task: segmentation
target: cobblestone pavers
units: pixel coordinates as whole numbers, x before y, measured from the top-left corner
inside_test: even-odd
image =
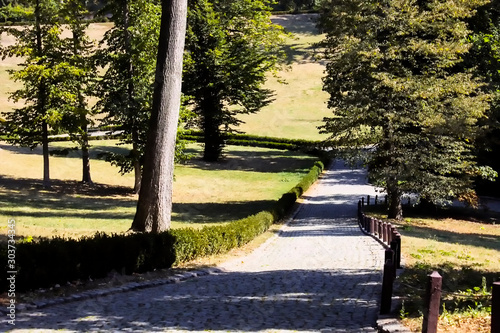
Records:
[[[366,184],[365,173],[361,170],[350,170],[337,161],[305,196],[305,200],[295,218],[281,229],[279,233],[249,255],[226,262],[208,274],[203,274],[186,280],[138,290],[116,293],[22,312],[18,314],[14,332],[68,331],[77,332],[330,332],[376,332],[375,328],[379,304],[384,250],[378,242],[360,232],[356,220],[356,201],[362,195],[375,195],[374,189]],[[0,332],[14,328],[3,322],[0,326]]]

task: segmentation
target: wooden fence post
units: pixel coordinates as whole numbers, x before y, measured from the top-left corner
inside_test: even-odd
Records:
[[[393,284],[394,278],[393,276],[394,264],[391,259],[386,259],[384,266],[383,277],[381,299],[380,314],[389,314],[391,310],[392,302]],[[386,258],[393,256],[392,250],[386,250],[385,255]]]
[[[422,333],[437,333],[437,329],[439,314],[440,302],[441,294],[442,278],[438,272],[434,271],[428,277],[427,291],[425,303],[426,307],[423,322]]]
[[[369,217],[365,217],[364,221],[365,225],[365,231],[369,233],[371,232],[371,219]]]
[[[361,206],[364,207],[364,197],[362,197],[361,200],[362,203]]]
[[[374,205],[377,206],[378,204],[378,194],[377,196],[376,194],[375,199]]]
[[[375,235],[376,231],[376,225],[375,220],[374,218],[370,218],[370,230],[372,235]]]
[[[395,238],[393,238],[397,245],[395,256],[395,267],[399,269],[400,267],[401,269],[401,234],[398,234],[400,233],[396,231],[394,237]]]
[[[367,195],[367,206],[371,205],[370,204],[370,195]]]
[[[388,238],[387,235],[388,235],[387,228],[387,224],[388,223],[384,222],[382,224],[382,239],[384,243],[387,243]]]
[[[396,277],[397,268],[399,268],[397,265],[397,259],[398,247],[397,242],[396,240],[392,240],[390,243],[390,247],[393,252],[393,256],[394,270],[393,275],[395,279]]]
[[[491,333],[500,333],[500,282],[495,282],[493,283],[492,294],[492,298],[491,319]]]

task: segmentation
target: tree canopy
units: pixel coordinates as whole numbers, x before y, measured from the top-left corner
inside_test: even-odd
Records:
[[[239,0],[190,0],[189,5],[185,61],[183,80],[183,93],[191,98],[189,102],[197,116],[193,121],[205,134],[204,160],[215,161],[220,159],[225,140],[224,133],[235,130],[241,122],[236,115],[257,112],[264,106],[271,102],[272,92],[262,86],[266,79],[266,75],[277,68],[282,57],[283,29],[271,22],[269,1]]]
[[[324,3],[318,25],[327,35],[323,43],[327,65],[324,88],[330,95],[328,105],[333,111],[333,116],[325,119],[320,131],[331,134],[330,141],[340,147],[353,147],[357,153],[364,150],[372,179],[388,192],[390,204],[390,217],[402,218],[401,197],[403,193],[416,193],[423,199],[433,202],[459,198],[473,204],[476,198],[472,185],[476,175],[494,176],[492,169],[477,165],[474,153],[474,146],[478,132],[478,121],[486,116],[491,95],[483,89],[485,79],[473,68],[464,70],[460,65],[471,47],[466,19],[472,16],[476,8],[487,2],[482,0],[461,1],[421,0],[353,0],[339,1],[331,0]]]

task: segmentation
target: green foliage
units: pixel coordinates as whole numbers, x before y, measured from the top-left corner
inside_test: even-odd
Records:
[[[405,273],[400,277],[401,281],[401,289],[397,294],[405,294],[406,298],[404,310],[405,315],[411,317],[418,316],[419,312],[424,310],[424,302],[425,288],[428,278],[428,274],[433,271],[438,271],[443,278],[442,299],[443,308],[454,313],[458,313],[476,311],[481,311],[491,312],[491,286],[497,277],[494,273],[481,271],[474,267],[463,267],[459,269],[450,263],[441,264],[437,266],[422,262],[418,262],[415,266],[405,267]]]
[[[478,153],[478,161],[481,163],[488,163],[496,172],[500,172],[500,161],[497,157],[500,152],[500,44],[500,1],[494,0],[479,9],[477,13],[471,19],[469,24],[473,33],[470,38],[472,45],[470,52],[465,58],[464,67],[475,67],[485,77],[487,85],[482,88],[493,95],[491,106],[486,118],[481,121],[482,131],[477,145]],[[499,187],[490,182],[479,179],[477,183],[479,192],[486,195],[500,195]]]
[[[124,235],[109,235],[99,233],[92,237],[84,237],[78,240],[57,238],[17,242],[16,262],[18,274],[16,278],[16,287],[19,291],[65,283],[79,279],[85,280],[104,277],[112,270],[129,274],[170,267],[174,264],[178,264],[205,256],[224,253],[231,249],[245,244],[264,232],[274,223],[284,218],[293,206],[297,198],[308,189],[321,173],[324,167],[322,162],[316,162],[307,175],[292,189],[281,197],[271,211],[264,211],[252,216],[220,226],[209,226],[198,230],[189,228],[173,229],[159,234],[149,233],[139,233]],[[2,270],[0,290],[7,288],[6,270]],[[6,246],[0,249],[0,261],[7,263]]]
[[[268,137],[253,135],[233,133],[226,133],[224,136],[224,142],[229,145],[244,146],[289,150],[298,150],[303,151],[317,155],[321,155],[320,150],[322,143],[321,141],[315,141],[296,139],[292,139]],[[185,140],[200,142],[204,142],[204,136],[201,131],[187,130],[182,133],[181,138]]]
[[[461,198],[473,203],[472,181],[478,172],[474,154],[474,146],[478,131],[478,120],[483,119],[488,111],[490,95],[483,90],[484,81],[481,75],[473,69],[463,70],[460,65],[472,46],[466,41],[469,34],[466,21],[484,1],[480,0],[462,2],[429,0],[424,1],[398,0],[374,1],[351,0],[347,1],[325,1],[318,26],[328,35],[323,43],[328,72],[324,80],[324,90],[330,94],[328,105],[333,111],[332,117],[327,118],[320,131],[331,134],[330,141],[341,147],[354,148],[356,152],[371,144],[372,150],[364,150],[372,179],[387,190],[392,206],[391,217],[402,217],[396,212],[403,192],[418,193],[421,198],[434,202],[455,198]]]
[[[272,92],[262,87],[268,72],[277,70],[279,62],[284,56],[280,47],[284,42],[283,28],[271,23],[269,1],[239,0],[235,1],[223,0],[193,0],[189,2],[188,25],[184,65],[183,88],[184,93],[191,98],[190,103],[197,116],[192,122],[205,133],[205,145],[204,160],[215,161],[220,157],[224,146],[224,134],[235,129],[241,122],[235,115],[254,113],[271,102]]]
[[[0,7],[0,17],[3,21],[3,23],[15,23],[24,21],[28,18],[32,16],[34,12],[32,8],[23,6],[23,5],[14,2],[10,2],[5,5]]]
[[[39,19],[33,24],[17,28],[2,28],[2,32],[15,37],[16,43],[1,49],[2,57],[20,57],[24,59],[18,70],[10,71],[11,78],[22,83],[23,87],[11,94],[10,98],[15,102],[23,102],[24,106],[4,114],[6,121],[3,131],[11,136],[9,142],[33,148],[42,143],[43,139],[43,124],[47,124],[53,128],[57,128],[61,117],[59,107],[64,101],[64,93],[58,89],[58,85],[65,80],[63,73],[67,64],[59,62],[62,56],[60,50],[61,42],[59,38],[61,30],[57,17],[57,8],[50,0],[37,2],[35,15],[34,11],[30,16],[32,20],[34,15]]]

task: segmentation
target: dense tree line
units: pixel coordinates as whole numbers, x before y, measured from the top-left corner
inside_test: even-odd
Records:
[[[23,0],[26,16],[31,24],[15,27],[3,27],[3,31],[16,37],[17,43],[2,49],[2,55],[23,57],[22,69],[11,71],[12,78],[25,86],[10,96],[24,106],[4,115],[7,121],[4,130],[11,143],[32,147],[42,144],[44,159],[44,186],[50,186],[48,141],[50,133],[68,133],[81,149],[83,161],[83,183],[91,183],[89,155],[88,128],[93,125],[96,113],[103,115],[101,124],[123,131],[123,143],[132,145],[129,155],[107,154],[105,159],[120,167],[121,173],[135,171],[134,191],[140,190],[145,147],[149,130],[156,74],[155,73],[160,31],[161,4],[157,1],[141,0],[119,0],[108,2],[101,12],[111,17],[114,24],[101,41],[90,41],[85,33],[89,23],[83,19],[88,15],[88,4],[83,0]],[[188,25],[183,76],[184,103],[180,110],[180,123],[201,128],[205,133],[205,160],[216,161],[221,157],[225,141],[224,132],[235,130],[240,122],[235,116],[239,113],[254,113],[270,102],[271,92],[262,88],[267,72],[277,69],[281,58],[280,46],[283,42],[283,29],[271,23],[269,1],[191,0],[189,4]],[[178,142],[175,158],[182,159],[182,143]],[[71,31],[69,39],[62,37],[63,28]],[[98,100],[90,107],[89,100]]]

